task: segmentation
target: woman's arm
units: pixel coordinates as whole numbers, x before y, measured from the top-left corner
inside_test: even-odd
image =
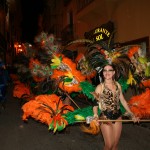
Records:
[[[98,101],[100,100],[101,86],[101,84],[100,84],[96,87],[95,92],[92,93],[95,99]],[[93,107],[93,110],[94,118],[98,118],[98,105],[97,105]]]
[[[93,115],[96,120],[98,117],[98,106],[94,106],[93,109],[93,114],[95,115]]]
[[[140,118],[136,118],[134,114],[130,109],[128,104],[123,95],[122,90],[120,85],[119,83],[120,95],[120,101],[123,106],[127,112],[127,114],[128,112],[130,116],[135,122],[140,120],[138,119]]]

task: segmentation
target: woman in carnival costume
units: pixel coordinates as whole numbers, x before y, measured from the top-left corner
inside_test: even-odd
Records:
[[[123,47],[115,48],[110,45],[111,38],[107,45],[107,43],[103,41],[98,41],[100,42],[89,45],[86,57],[90,65],[98,72],[100,80],[100,84],[98,84],[94,92],[92,93],[96,100],[96,104],[94,105],[93,110],[94,120],[90,122],[90,127],[82,126],[82,131],[88,133],[93,134],[97,134],[101,130],[104,140],[104,150],[117,150],[120,137],[122,129],[122,121],[123,114],[121,106],[122,105],[126,111],[125,115],[127,115],[135,122],[139,122],[139,118],[132,112],[127,102],[124,97],[123,92],[127,89],[129,85],[138,87],[136,80],[134,76],[136,73],[136,68],[134,64],[131,60],[128,54],[131,48],[136,46]],[[139,48],[137,45],[137,51]],[[109,120],[107,121],[101,121],[103,120]]]
[[[122,90],[120,84],[116,81],[115,80],[115,69],[113,65],[112,64],[108,64],[104,66],[102,70],[103,76],[103,80],[96,88],[94,93],[93,93],[95,97],[97,100],[97,104],[93,107],[93,111],[95,120],[98,120],[99,118],[103,119],[116,120],[121,120],[122,118],[122,114],[120,108],[120,102],[124,107],[133,121],[136,122],[140,120],[131,112],[131,111],[123,95]],[[118,144],[121,133],[122,127],[122,122],[121,122],[113,121],[115,122],[100,123],[100,126],[101,130],[104,140],[105,143],[104,150],[117,150],[118,148]],[[99,107],[101,111],[100,116],[98,114],[98,107]],[[99,124],[97,121],[97,126],[99,126]]]

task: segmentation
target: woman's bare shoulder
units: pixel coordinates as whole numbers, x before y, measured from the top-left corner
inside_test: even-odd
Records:
[[[96,93],[100,93],[102,89],[102,85],[104,84],[100,83],[101,84],[97,85],[96,90],[95,89]]]
[[[99,83],[101,84],[98,84],[96,88],[101,88],[103,84],[104,83]]]

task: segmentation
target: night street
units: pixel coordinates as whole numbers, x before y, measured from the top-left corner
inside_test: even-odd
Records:
[[[19,100],[12,97],[12,85],[9,85],[7,92],[7,98],[6,109],[1,111],[0,118],[0,132],[1,130],[0,139],[0,149],[3,150],[52,150],[50,149],[57,150],[61,149],[66,150],[102,150],[103,144],[103,140],[100,134],[96,136],[83,133],[80,129],[80,125],[78,124],[71,126],[67,126],[63,132],[58,132],[54,134],[48,131],[48,127],[47,126],[37,122],[33,119],[29,119],[27,123],[24,123],[21,118],[22,116],[22,112]],[[150,141],[149,143],[150,135],[150,123],[145,123],[141,124],[142,126],[131,124],[133,123],[127,123],[123,125],[123,130],[121,138],[119,145],[119,150],[146,150],[150,149]]]
[[[150,150],[150,16],[150,0],[46,0],[0,0],[0,150]],[[101,129],[97,125],[101,124]],[[87,118],[90,120],[88,125]],[[81,128],[83,124],[85,128]]]

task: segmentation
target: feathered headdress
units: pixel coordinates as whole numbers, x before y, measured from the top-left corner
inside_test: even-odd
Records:
[[[143,79],[148,78],[150,75],[150,64],[148,60],[145,56],[140,55],[141,49],[141,45],[135,45],[121,46],[121,44],[115,44],[113,39],[114,35],[114,31],[112,27],[110,32],[109,28],[104,28],[104,26],[103,26],[96,28],[87,33],[85,37],[88,39],[77,40],[70,43],[68,45],[77,43],[78,42],[84,42],[85,44],[86,49],[87,49],[84,55],[84,62],[86,62],[86,64],[82,63],[82,68],[80,69],[84,68],[84,72],[86,72],[85,69],[88,68],[95,69],[99,75],[105,65],[110,64],[114,66],[115,70],[115,79],[118,80],[121,85],[125,91],[129,86],[135,86],[139,88],[140,88],[141,81],[143,81]],[[107,35],[106,39],[103,35]],[[110,26],[110,21],[109,24]]]

